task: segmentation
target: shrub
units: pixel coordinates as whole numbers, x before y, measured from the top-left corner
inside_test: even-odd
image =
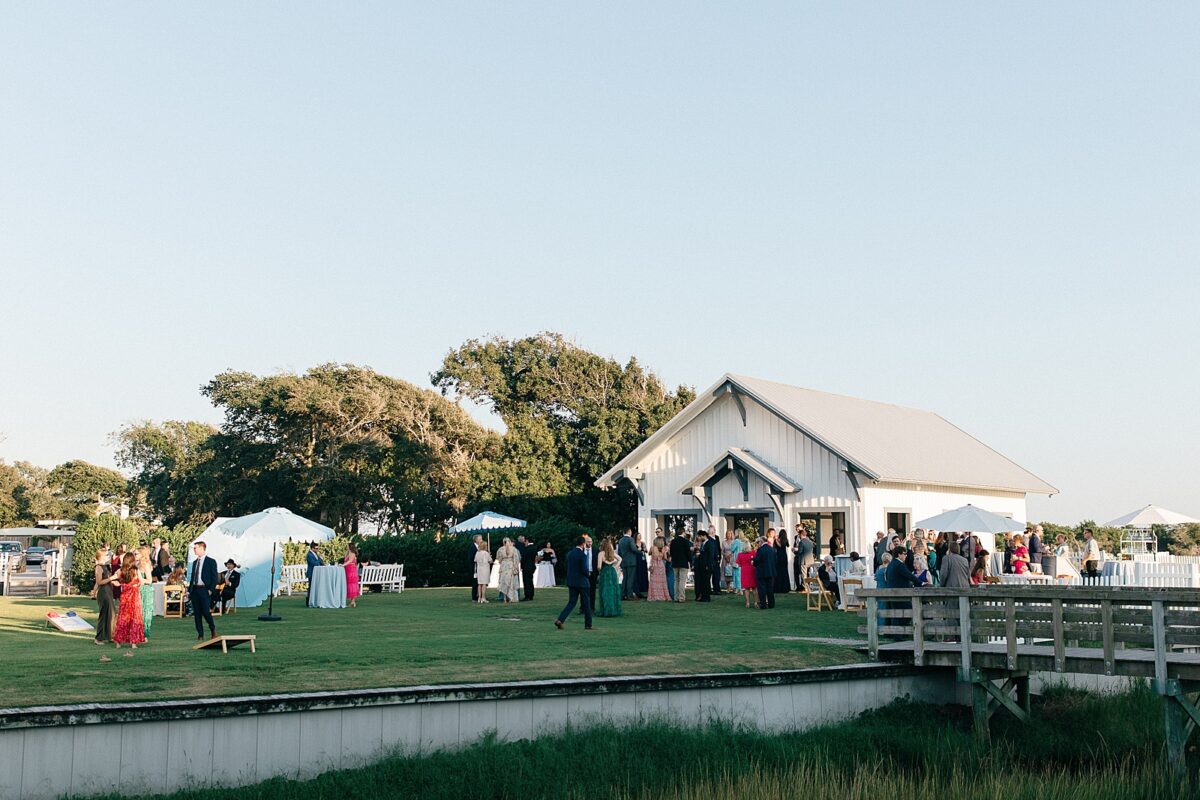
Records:
[[[467,548],[471,536],[451,534],[433,530],[366,538],[358,545],[361,558],[384,563],[403,563],[411,586],[467,586],[473,582]]]
[[[78,527],[72,541],[73,552],[70,576],[71,583],[80,593],[89,594],[94,586],[94,577],[95,555],[100,546],[107,545],[114,550],[121,543],[130,548],[138,546],[143,538],[139,527],[133,521],[108,514],[100,516],[83,521]]]
[[[331,539],[320,543],[319,553],[326,564],[338,564],[343,560],[353,539],[348,536],[338,535]],[[306,558],[309,547],[308,542],[286,542],[282,544],[283,556],[283,564],[306,564]]]

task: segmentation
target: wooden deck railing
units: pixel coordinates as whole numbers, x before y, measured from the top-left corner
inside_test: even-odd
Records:
[[[866,634],[872,659],[910,659],[917,665],[954,666],[966,671],[975,667],[1153,677],[1158,691],[1164,693],[1170,679],[1200,680],[1200,591],[1181,589],[1100,589],[1055,586],[1047,587],[991,586],[967,590],[937,588],[860,590],[859,596],[866,601]]]

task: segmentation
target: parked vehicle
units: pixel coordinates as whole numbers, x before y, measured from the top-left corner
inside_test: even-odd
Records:
[[[0,557],[8,558],[10,570],[16,572],[24,571],[26,564],[25,557],[19,542],[13,541],[0,541]]]
[[[43,563],[46,550],[47,549],[39,546],[31,546],[25,550],[26,564],[30,565]]]

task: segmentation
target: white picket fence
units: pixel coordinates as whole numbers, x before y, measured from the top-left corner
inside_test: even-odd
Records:
[[[1190,556],[1183,556],[1168,554],[1170,553],[1156,552],[1158,553],[1136,554],[1132,557],[1133,562],[1144,563],[1169,564],[1189,564],[1200,565],[1200,555]]]

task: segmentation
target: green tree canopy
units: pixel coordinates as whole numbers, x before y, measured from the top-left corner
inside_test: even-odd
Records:
[[[47,483],[55,494],[68,502],[77,504],[92,503],[102,499],[108,500],[125,499],[128,495],[128,480],[117,471],[78,460],[72,460],[59,465],[48,473]]]
[[[629,495],[618,491],[599,499],[592,484],[595,479],[694,399],[694,390],[682,385],[672,391],[633,358],[626,365],[582,349],[559,334],[543,333],[515,341],[497,337],[486,340],[471,340],[448,354],[432,380],[445,393],[465,397],[494,409],[508,428],[496,458],[476,465],[477,493],[481,501],[514,496],[539,497],[570,495],[592,498],[617,516],[605,515],[610,523],[627,516],[632,507]]]
[[[303,373],[260,376],[235,370],[219,374],[201,390],[226,416],[219,430],[196,423],[141,423],[119,431],[118,462],[135,473],[135,483],[145,491],[147,503],[170,523],[186,520],[201,521],[215,514],[233,516],[280,504],[346,532],[356,532],[360,517],[372,518],[383,526],[418,527],[439,523],[466,504],[472,467],[477,458],[498,446],[499,437],[478,425],[460,408],[432,391],[352,365],[326,364]]]

